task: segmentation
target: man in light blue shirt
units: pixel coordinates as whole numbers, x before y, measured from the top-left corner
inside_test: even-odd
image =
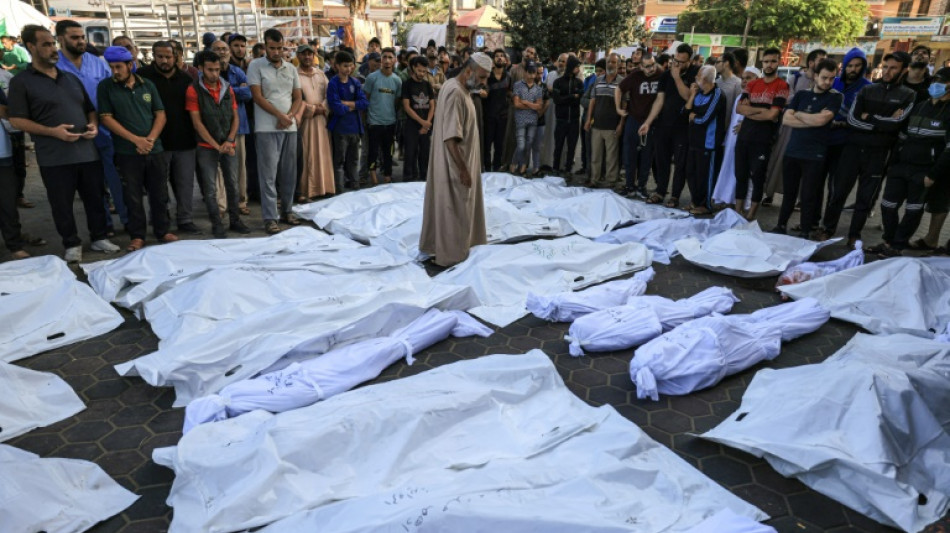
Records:
[[[60,70],[73,74],[79,78],[92,103],[98,111],[97,90],[99,82],[112,76],[108,64],[86,51],[86,39],[83,27],[78,23],[69,19],[56,22],[55,30],[60,50],[57,66]],[[94,142],[98,150],[103,167],[106,182],[116,210],[123,225],[128,223],[127,209],[124,202],[121,181],[114,163],[114,151],[111,133],[101,124]],[[115,234],[112,217],[108,215],[107,220],[110,236]],[[107,209],[109,208],[108,201],[104,199]]]
[[[381,68],[367,77],[364,90],[369,101],[368,117],[369,151],[368,158],[371,182],[377,184],[377,173],[381,152],[383,181],[388,184],[391,180],[393,163],[392,156],[397,117],[396,108],[401,96],[402,80],[393,70],[395,63],[395,51],[391,48],[384,48],[381,57]]]

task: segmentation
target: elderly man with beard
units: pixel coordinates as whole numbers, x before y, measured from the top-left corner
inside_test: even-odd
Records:
[[[158,91],[164,106],[166,124],[161,133],[163,152],[169,172],[169,179],[176,202],[176,219],[178,231],[198,235],[202,233],[193,221],[193,203],[196,181],[196,151],[197,140],[190,116],[185,109],[185,93],[195,80],[178,67],[174,46],[169,41],[158,41],[152,45],[153,63],[139,70],[138,74],[153,83]]]
[[[423,221],[419,247],[421,252],[434,256],[435,263],[442,266],[452,266],[468,258],[470,247],[487,243],[484,204],[481,183],[481,159],[479,143],[470,141],[477,138],[478,126],[470,93],[473,89],[486,82],[492,67],[492,59],[486,54],[480,52],[473,55],[458,76],[447,81],[439,95],[433,125],[433,143],[430,154],[424,204]]]
[[[106,211],[102,198],[103,171],[93,140],[96,136],[98,123],[94,107],[80,80],[75,76],[56,68],[59,58],[53,36],[47,29],[34,25],[26,25],[22,31],[22,37],[32,57],[32,63],[23,72],[12,79],[9,88],[9,120],[14,127],[31,135],[35,143],[36,156],[57,231],[61,236],[67,262],[80,262],[82,257],[82,241],[79,236],[73,212],[73,203],[77,191],[83,202],[93,250],[109,253],[117,252],[119,248],[107,240]]]
[[[822,237],[834,235],[844,205],[857,181],[858,186],[855,205],[848,234],[849,248],[859,239],[880,186],[889,152],[914,106],[916,95],[914,91],[900,84],[901,77],[907,70],[910,59],[906,53],[895,53],[884,56],[884,70],[881,82],[866,86],[857,96],[848,113],[848,122],[850,134],[835,171],[833,186],[824,219]]]
[[[727,117],[726,102],[721,89],[715,84],[716,68],[708,64],[700,68],[696,82],[690,87],[690,96],[683,111],[689,114],[689,154],[687,160],[687,176],[691,198],[691,214],[697,215],[711,214],[711,197],[715,185],[717,152],[720,148],[725,135]]]
[[[116,155],[116,165],[122,178],[126,204],[129,212],[129,222],[127,227],[131,240],[126,250],[135,252],[144,246],[147,227],[143,197],[147,191],[154,235],[161,242],[173,242],[179,239],[169,231],[167,187],[168,183],[167,161],[164,155],[160,134],[166,123],[164,107],[157,89],[153,83],[133,72],[133,57],[125,48],[114,46],[106,49],[103,56],[109,64],[113,74],[112,78],[99,82],[98,91],[99,115],[103,123],[113,133]]]
[[[97,88],[100,81],[112,77],[108,65],[86,50],[87,45],[84,29],[80,24],[72,20],[62,20],[56,23],[55,29],[60,48],[57,68],[77,76],[82,83],[94,106],[97,107]],[[121,181],[114,163],[114,151],[112,137],[107,128],[100,127],[95,142],[103,168],[106,183],[112,196],[113,203],[123,225],[128,224],[128,215],[124,202]],[[107,216],[107,226],[111,229],[113,225],[111,216]],[[104,206],[109,203],[104,197]],[[113,228],[110,233],[115,233]]]

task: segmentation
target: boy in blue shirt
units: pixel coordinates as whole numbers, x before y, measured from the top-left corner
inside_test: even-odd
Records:
[[[360,136],[365,133],[359,112],[368,109],[369,104],[359,81],[351,76],[356,64],[351,53],[341,51],[336,53],[335,59],[338,74],[329,81],[327,92],[327,100],[332,114],[327,127],[332,133],[334,173],[337,191],[344,191],[344,185],[354,190],[359,188],[358,173]]]

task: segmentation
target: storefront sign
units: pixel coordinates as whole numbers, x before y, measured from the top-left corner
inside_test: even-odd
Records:
[[[940,32],[943,21],[943,17],[919,17],[913,18],[891,17],[883,18],[881,39],[894,39],[936,35]]]
[[[646,16],[644,22],[644,27],[647,32],[660,33],[676,33],[677,21],[677,17],[650,16]]]

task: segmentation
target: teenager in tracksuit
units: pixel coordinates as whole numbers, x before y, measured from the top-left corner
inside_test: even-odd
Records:
[[[834,235],[845,203],[856,181],[858,186],[855,206],[848,234],[850,247],[859,238],[867,219],[882,179],[888,154],[900,130],[912,111],[916,95],[914,91],[900,84],[901,77],[908,67],[909,61],[908,54],[887,54],[884,59],[884,74],[881,82],[868,85],[858,93],[848,113],[849,138],[843,150],[835,172],[831,195],[823,222],[824,235]]]
[[[584,83],[577,76],[579,72],[580,62],[575,56],[569,56],[566,63],[565,74],[557,79],[553,85],[553,98],[555,105],[555,141],[553,169],[555,173],[561,172],[561,156],[566,142],[567,151],[563,168],[564,172],[569,175],[573,169],[576,146],[580,129],[580,101],[584,91]]]

